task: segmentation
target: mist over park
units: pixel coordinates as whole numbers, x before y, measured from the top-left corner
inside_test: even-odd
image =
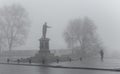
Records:
[[[120,20],[119,22],[120,16],[120,1],[118,0],[0,0],[0,74],[57,74],[102,74],[100,73],[107,74],[119,74],[120,70]]]
[[[62,1],[25,1],[27,0],[23,1],[15,0],[17,1],[12,0],[10,1],[4,0],[6,1],[0,1],[2,2],[1,6],[1,10],[5,9],[5,7],[9,7],[13,5],[20,6],[24,9],[28,16],[28,18],[27,23],[29,20],[29,28],[27,35],[26,39],[24,41],[24,45],[23,43],[17,46],[13,46],[12,50],[39,50],[39,41],[38,41],[42,35],[42,24],[43,26],[44,22],[48,22],[47,23],[50,27],[51,25],[51,29],[48,29],[47,36],[48,37],[50,38],[50,50],[68,50],[70,49],[69,44],[65,39],[64,33],[66,30],[71,21],[77,19],[80,21],[87,17],[88,18],[91,20],[96,28],[95,33],[96,31],[97,36],[95,37],[98,39],[98,43],[100,43],[101,47],[105,49],[104,50],[109,56],[109,54],[113,54],[117,52],[119,54],[119,32],[119,14],[118,14],[120,11],[116,8],[120,7],[116,5],[119,4],[110,0],[106,5],[106,1],[84,1],[66,1],[68,0]],[[0,49],[4,51],[11,49],[7,44],[7,48],[3,45],[2,49]],[[80,46],[78,43],[78,47]],[[73,25],[75,25],[74,23]],[[72,4],[74,5],[71,5]],[[115,6],[112,6],[113,5]],[[5,43],[6,45],[6,42]],[[76,44],[77,46],[77,43]]]

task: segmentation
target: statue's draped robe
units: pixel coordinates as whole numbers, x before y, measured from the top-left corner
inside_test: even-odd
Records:
[[[49,25],[48,27],[46,21],[44,25],[43,24],[43,29],[42,34],[43,32],[43,38],[46,38],[47,28],[51,28],[50,27]]]
[[[46,38],[47,26],[46,22],[43,26],[43,38]]]

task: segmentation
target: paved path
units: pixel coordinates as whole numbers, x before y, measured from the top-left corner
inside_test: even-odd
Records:
[[[0,63],[0,64],[9,65],[13,65],[26,66],[38,66],[45,67],[56,68],[69,69],[79,69],[90,70],[94,70],[107,71],[111,71],[120,72],[120,69],[114,69],[113,67],[113,69],[99,68],[95,68],[81,67],[71,67],[61,66],[57,65],[59,66],[55,65],[57,66],[50,65],[40,64],[35,64],[31,63],[33,64],[23,63],[18,63],[20,64],[16,63]]]

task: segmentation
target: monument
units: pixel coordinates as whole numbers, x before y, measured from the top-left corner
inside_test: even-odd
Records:
[[[40,39],[39,40],[40,44],[39,48],[39,52],[36,53],[35,56],[24,59],[20,60],[23,62],[28,62],[29,60],[34,63],[47,63],[56,62],[56,59],[58,62],[60,58],[62,62],[63,61],[65,60],[64,57],[53,56],[55,55],[51,53],[50,52],[49,47],[49,43],[50,39],[46,37],[48,36],[46,36],[47,34],[47,29],[51,27],[49,26],[48,26],[46,22],[43,24],[42,31],[42,35]],[[62,59],[63,59],[63,60],[62,61]]]
[[[32,56],[32,61],[35,62],[43,62],[41,61],[46,60],[48,62],[52,62],[53,60],[53,59],[57,58],[53,55],[55,54],[50,53],[49,47],[49,43],[50,39],[46,37],[48,36],[46,36],[47,34],[47,29],[51,27],[49,26],[48,26],[46,22],[43,24],[42,31],[42,35],[40,39],[39,40],[40,44],[39,48],[39,52],[33,57]]]
[[[40,43],[40,48],[39,53],[42,54],[50,54],[49,45],[49,41],[50,39],[46,37],[47,32],[47,28],[50,28],[50,26],[48,26],[46,22],[45,22],[42,29],[42,37],[39,39]]]

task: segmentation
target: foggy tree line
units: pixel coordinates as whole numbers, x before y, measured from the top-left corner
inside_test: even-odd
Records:
[[[77,52],[79,56],[83,57],[88,56],[95,55],[93,54],[98,54],[101,49],[103,49],[103,47],[101,41],[98,37],[97,30],[97,28],[93,21],[87,17],[86,17],[82,19],[80,18],[71,20],[68,24],[68,26],[66,28],[64,32],[64,37],[66,44],[67,42],[68,47],[72,49],[72,50]]]

